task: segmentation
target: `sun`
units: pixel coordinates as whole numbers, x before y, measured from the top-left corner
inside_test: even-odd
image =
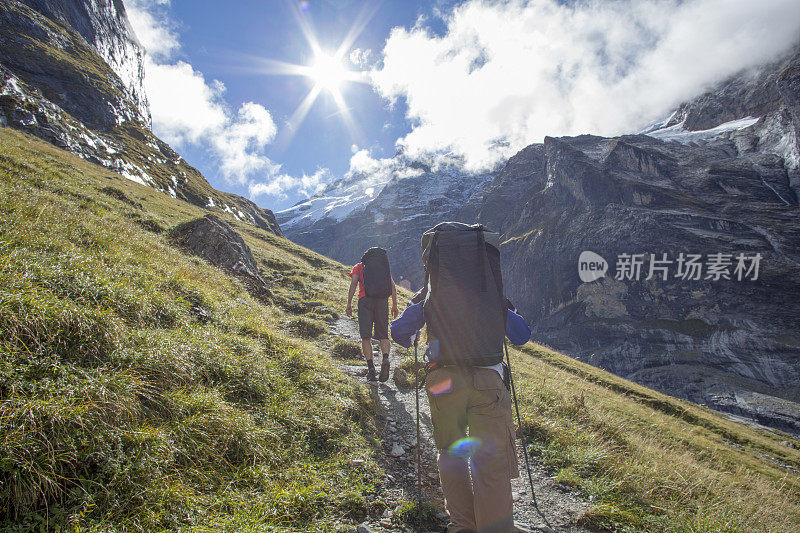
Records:
[[[315,57],[309,68],[308,74],[310,79],[320,88],[332,93],[338,93],[342,87],[343,83],[349,79],[350,73],[341,60],[336,54],[332,54],[325,52],[320,52]]]
[[[382,2],[366,3],[338,47],[332,51],[321,46],[314,32],[307,12],[311,9],[308,2],[290,3],[301,32],[313,54],[313,59],[305,65],[296,64],[265,58],[258,58],[257,72],[269,75],[288,75],[306,77],[313,85],[288,119],[278,144],[285,148],[297,132],[315,102],[324,90],[335,103],[337,111],[326,118],[340,116],[353,140],[364,139],[352,113],[352,108],[346,102],[345,94],[349,84],[370,84],[369,72],[363,69],[351,70],[347,66],[353,44],[375,14]]]

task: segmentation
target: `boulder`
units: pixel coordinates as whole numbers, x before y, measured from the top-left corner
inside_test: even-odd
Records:
[[[209,215],[180,224],[171,233],[172,240],[186,252],[201,257],[210,263],[242,278],[249,291],[258,298],[262,299],[270,295],[266,284],[259,274],[256,262],[249,247],[241,236],[226,222],[213,215]]]

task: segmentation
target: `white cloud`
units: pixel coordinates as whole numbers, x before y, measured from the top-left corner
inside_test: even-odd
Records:
[[[225,87],[221,84],[208,84],[201,72],[197,71],[189,64],[183,61],[161,64],[148,59],[146,66],[145,87],[149,97],[154,131],[171,143],[182,145],[189,143],[197,144],[217,132],[222,131],[229,122],[226,104],[222,98]]]
[[[282,195],[290,179],[302,186],[306,177],[296,179],[280,173],[280,165],[273,162],[263,153],[278,130],[270,112],[262,105],[252,102],[242,103],[236,113],[224,98],[225,86],[218,80],[207,81],[204,74],[185,61],[174,58],[180,51],[179,39],[173,24],[163,8],[169,5],[169,0],[136,0],[128,5],[128,15],[136,33],[148,53],[145,66],[145,86],[150,104],[154,132],[177,147],[193,145],[205,148],[216,160],[221,176],[229,182],[251,187],[259,180],[274,179],[276,185],[269,187],[262,181],[255,190],[260,194]]]
[[[221,161],[220,169],[224,176],[233,179],[244,176],[249,176],[256,172],[265,171],[272,175],[279,171],[280,166],[273,163],[267,158],[260,155],[260,151],[274,139],[277,129],[269,111],[262,106],[248,101],[240,107],[237,117],[229,122],[213,140],[213,145],[220,157]]]
[[[362,172],[368,174],[372,174],[386,166],[388,159],[376,159],[372,158],[368,150],[362,148],[352,155],[350,161],[350,172]]]
[[[351,51],[349,58],[351,63],[363,69],[371,67],[374,62],[372,51],[371,49],[364,49],[356,48]]]
[[[133,0],[127,2],[127,14],[139,41],[152,57],[160,59],[168,58],[178,51],[180,47],[177,31],[167,16],[163,8],[169,6],[169,0]]]
[[[359,174],[359,184],[361,188],[377,185],[382,185],[394,178],[401,179],[418,176],[424,172],[421,168],[409,166],[407,159],[403,157],[382,158],[374,159],[367,149],[361,149],[351,156],[349,170],[346,175],[346,179]],[[434,157],[429,154],[423,154],[414,162],[427,164],[434,172],[441,165],[453,164],[453,159],[439,156]]]
[[[251,198],[255,198],[262,195],[266,195],[281,198],[287,198],[286,191],[291,190],[297,191],[308,198],[321,191],[325,184],[331,177],[327,168],[318,168],[314,174],[310,175],[305,174],[299,178],[283,174],[275,175],[269,182],[255,183],[251,183],[249,187],[249,193]]]
[[[409,155],[441,151],[464,155],[469,168],[483,168],[548,135],[594,134],[613,135],[633,131],[661,117],[681,102],[740,70],[762,64],[794,44],[800,34],[800,13],[795,0],[630,0],[565,3],[552,0],[491,2],[472,0],[454,9],[445,19],[446,31],[437,37],[420,22],[413,29],[394,28],[384,47],[382,66],[370,74],[375,89],[390,102],[404,97],[413,131],[397,141]]]

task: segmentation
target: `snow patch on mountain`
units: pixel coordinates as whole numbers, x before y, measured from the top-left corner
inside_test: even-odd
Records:
[[[661,125],[668,124],[674,115],[674,112],[670,117],[663,121],[654,129],[644,130],[644,134],[666,141],[675,141],[684,144],[706,142],[711,140],[725,133],[743,129],[751,126],[758,122],[759,117],[747,117],[723,123],[711,129],[696,131],[689,131],[684,128],[684,123],[677,124],[665,127]]]
[[[349,214],[366,206],[385,187],[389,180],[374,183],[366,177],[365,180],[356,183],[346,184],[303,201],[285,210],[277,212],[276,215],[282,228],[286,229],[294,227],[311,225],[320,220],[327,218],[337,221],[344,219]]]

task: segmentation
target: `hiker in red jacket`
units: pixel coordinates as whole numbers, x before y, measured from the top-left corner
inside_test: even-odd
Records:
[[[352,317],[352,300],[357,285],[359,285],[358,314],[359,330],[362,341],[362,352],[368,366],[367,381],[376,381],[376,373],[373,361],[373,354],[371,341],[373,336],[379,340],[383,358],[378,379],[382,383],[389,378],[389,359],[390,345],[388,327],[388,296],[392,297],[392,314],[395,319],[398,315],[395,285],[391,275],[386,251],[380,248],[370,248],[363,255],[360,262],[355,265],[350,273],[351,279],[348,295],[348,302],[344,313]]]

